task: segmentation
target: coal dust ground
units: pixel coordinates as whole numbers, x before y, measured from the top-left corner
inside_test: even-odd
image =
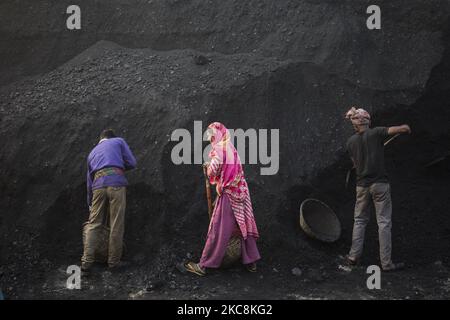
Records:
[[[85,30],[71,34],[60,28],[65,22],[66,0],[20,1],[1,0],[0,9],[0,249],[0,286],[7,299],[446,299],[450,298],[450,79],[450,31],[448,0],[411,0],[406,7],[401,1],[379,1],[383,10],[383,32],[368,32],[365,23],[368,1],[290,0],[225,1],[217,0],[141,0],[96,2],[79,0],[81,7],[86,9]],[[260,176],[258,166],[244,165],[260,233],[259,246],[262,258],[254,275],[239,266],[224,270],[210,270],[205,278],[181,272],[176,266],[185,260],[199,260],[209,225],[201,165],[176,166],[172,163],[170,134],[177,128],[192,129],[193,120],[205,123],[219,120],[231,128],[280,128],[280,169],[276,176]],[[351,269],[342,261],[351,244],[355,184],[353,178],[345,188],[346,174],[351,165],[343,146],[353,130],[342,114],[353,104],[366,106],[372,114],[374,125],[388,126],[409,123],[414,134],[397,138],[386,147],[386,165],[391,184],[393,203],[393,260],[407,263],[405,271],[381,274],[381,290],[368,290],[366,267],[379,264],[377,230],[374,213],[368,227],[362,266]],[[85,159],[103,127],[114,127],[127,141],[138,159],[138,169],[129,173],[124,256],[131,267],[114,274],[104,269],[82,279],[82,290],[67,290],[67,266],[79,264],[82,252],[81,229],[87,218],[85,175]],[[308,238],[299,227],[299,207],[306,198],[320,198],[336,212],[342,224],[342,237],[334,244],[324,244]]]

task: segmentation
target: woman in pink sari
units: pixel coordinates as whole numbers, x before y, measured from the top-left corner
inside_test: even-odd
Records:
[[[205,275],[206,268],[220,268],[230,239],[236,235],[241,237],[241,256],[242,262],[250,272],[256,272],[256,261],[260,259],[260,255],[256,243],[259,236],[255,221],[249,192],[238,153],[231,141],[230,134],[226,127],[217,121],[208,126],[208,138],[211,143],[212,148],[209,154],[210,162],[207,166],[207,173],[211,183],[215,185],[218,197],[210,223],[206,243],[199,263],[189,262],[185,264],[187,270],[198,275]]]

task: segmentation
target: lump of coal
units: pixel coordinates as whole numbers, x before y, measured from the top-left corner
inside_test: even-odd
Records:
[[[302,274],[302,270],[300,268],[296,267],[295,269],[294,267],[291,271],[294,276],[301,276]]]
[[[198,65],[205,65],[211,62],[211,60],[205,56],[203,55],[195,55],[193,59],[195,64]]]
[[[165,283],[164,281],[161,280],[150,282],[147,284],[146,291],[149,292],[153,291],[158,290],[164,287]]]

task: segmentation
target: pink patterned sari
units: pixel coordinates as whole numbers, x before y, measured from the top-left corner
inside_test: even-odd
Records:
[[[216,191],[219,196],[224,193],[228,196],[234,216],[245,241],[249,235],[257,240],[259,236],[255,220],[249,191],[238,153],[231,141],[230,133],[224,125],[218,122],[214,122],[207,127],[211,130],[211,142],[212,148],[209,154],[210,160],[210,164],[207,171],[211,184],[216,185]]]

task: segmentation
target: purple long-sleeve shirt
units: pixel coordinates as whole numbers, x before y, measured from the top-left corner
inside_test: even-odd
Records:
[[[87,198],[88,206],[90,206],[92,201],[92,191],[104,187],[111,187],[128,186],[128,181],[124,175],[110,175],[101,177],[93,181],[95,172],[104,168],[113,167],[125,170],[129,170],[136,167],[136,160],[127,143],[121,138],[111,138],[109,139],[105,139],[98,143],[90,153],[87,162]]]

